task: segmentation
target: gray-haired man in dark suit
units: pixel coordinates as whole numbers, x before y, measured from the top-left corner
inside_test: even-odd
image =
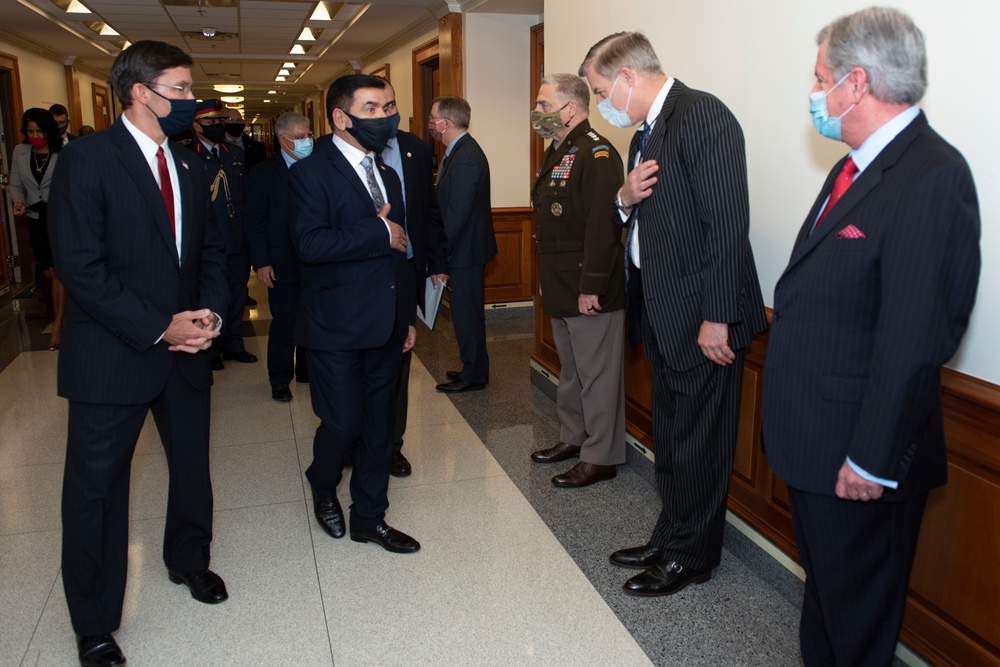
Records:
[[[749,238],[749,211],[744,140],[740,125],[728,108],[712,95],[691,89],[664,74],[649,41],[640,33],[616,33],[593,45],[580,68],[598,99],[598,110],[610,124],[625,128],[644,120],[629,149],[629,174],[615,201],[627,226],[626,258],[630,343],[644,342],[646,356],[653,368],[653,425],[657,483],[663,507],[648,544],[615,552],[610,562],[623,567],[645,570],[625,582],[625,592],[642,596],[670,595],[690,583],[706,582],[720,561],[728,485],[735,450],[744,353],[754,334],[767,326]]]

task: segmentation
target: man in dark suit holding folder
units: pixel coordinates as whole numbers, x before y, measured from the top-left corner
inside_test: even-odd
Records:
[[[201,161],[167,137],[189,127],[195,112],[189,55],[163,42],[141,41],[119,54],[111,70],[111,83],[126,112],[111,128],[67,145],[62,152],[50,204],[53,256],[67,291],[66,331],[59,359],[58,392],[69,401],[69,423],[62,504],[64,588],[82,665],[121,665],[126,661],[112,635],[120,624],[126,579],[130,463],[146,414],[151,410],[166,454],[170,480],[162,554],[172,582],[186,584],[194,598],[207,604],[228,599],[224,581],[208,569],[212,536],[213,498],[209,472],[209,432],[211,372],[208,349],[218,332],[227,302],[223,241],[215,225]]]
[[[941,367],[954,354],[968,324],[979,277],[979,212],[973,179],[963,156],[932,130],[918,104],[926,87],[926,52],[922,33],[905,14],[893,9],[869,8],[834,21],[819,33],[815,84],[811,96],[813,120],[821,135],[846,143],[853,150],[835,165],[801,228],[788,265],[775,288],[773,320],[765,368],[763,398],[763,445],[772,468],[788,484],[796,542],[807,579],[799,632],[804,665],[884,666],[891,662],[899,632],[919,529],[929,490],[946,482],[946,457],[940,389]]]

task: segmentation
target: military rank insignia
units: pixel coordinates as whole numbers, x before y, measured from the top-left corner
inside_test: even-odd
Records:
[[[595,159],[598,158],[610,158],[609,146],[604,144],[600,145],[592,146],[592,155]]]
[[[569,177],[576,155],[573,153],[567,153],[563,157],[558,165],[551,171],[552,178],[557,179],[565,179]]]

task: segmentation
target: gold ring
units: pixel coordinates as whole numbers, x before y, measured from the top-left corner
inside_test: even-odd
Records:
[[[868,497],[869,493],[866,491],[859,496],[862,498]]]

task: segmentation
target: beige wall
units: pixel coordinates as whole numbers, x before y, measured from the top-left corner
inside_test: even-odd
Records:
[[[71,124],[75,133],[80,125],[86,125],[95,126],[94,120],[93,101],[93,83],[106,87],[110,96],[111,88],[110,83],[106,80],[99,79],[91,76],[83,72],[78,71],[77,75],[81,105],[81,119],[72,119]],[[109,108],[109,117],[113,117],[113,110]]]
[[[33,107],[47,108],[56,103],[67,105],[64,68],[62,63],[42,57],[11,44],[0,41],[0,51],[17,57],[23,107],[27,109]]]
[[[438,33],[435,27],[392,52],[387,56],[376,62],[365,63],[361,70],[365,73],[370,73],[388,63],[389,67],[389,77],[396,95],[397,104],[401,117],[400,127],[405,130],[410,130],[410,122],[413,116],[412,52],[416,48],[437,37]]]
[[[636,0],[614,3],[588,1],[584,12],[580,0],[545,0],[546,71],[575,71],[591,45],[606,34],[622,30],[643,30],[654,44],[666,73],[719,96],[737,114],[746,135],[750,178],[751,236],[766,303],[773,303],[773,287],[785,266],[797,231],[832,165],[849,147],[820,137],[814,130],[807,107],[816,55],[815,36],[819,29],[840,15],[872,4],[851,0],[834,4],[764,0],[748,3],[731,0],[704,0],[694,3]],[[960,371],[994,382],[1000,382],[1000,357],[993,342],[1000,323],[1000,184],[997,179],[1000,145],[993,110],[1000,105],[1000,89],[989,78],[991,64],[996,62],[995,26],[1000,24],[1000,4],[971,0],[900,0],[892,4],[910,14],[927,38],[930,86],[922,105],[933,127],[964,153],[972,168],[978,188],[983,221],[983,264],[977,305],[964,346],[951,364]],[[594,124],[625,154],[630,133],[612,129],[594,112]]]

